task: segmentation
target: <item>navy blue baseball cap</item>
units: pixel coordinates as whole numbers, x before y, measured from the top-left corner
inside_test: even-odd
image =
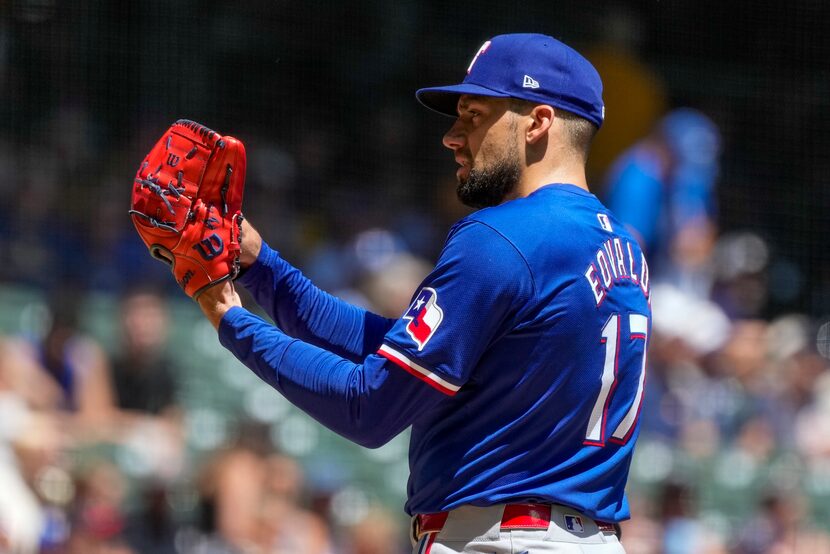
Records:
[[[457,102],[460,95],[466,94],[504,98],[516,98],[558,107],[588,120],[600,127],[604,118],[604,105],[602,99],[602,83],[599,74],[589,61],[573,49],[552,37],[540,34],[506,34],[493,37],[481,46],[469,65],[466,76],[461,84],[447,86],[423,88],[416,92],[417,99],[425,106],[440,113],[453,117],[457,117]]]

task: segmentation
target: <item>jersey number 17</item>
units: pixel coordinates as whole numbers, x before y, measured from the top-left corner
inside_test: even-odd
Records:
[[[637,390],[628,410],[611,435],[610,441],[619,444],[625,444],[631,435],[638,417],[643,397],[646,363],[646,350],[648,339],[648,319],[645,315],[633,313],[628,315],[628,334],[622,335],[621,323],[625,320],[620,314],[615,313],[610,316],[602,329],[601,340],[605,350],[600,392],[594,404],[587,427],[584,445],[605,446],[606,440],[606,430],[609,409],[618,383],[618,370],[621,348],[637,348],[641,362]]]

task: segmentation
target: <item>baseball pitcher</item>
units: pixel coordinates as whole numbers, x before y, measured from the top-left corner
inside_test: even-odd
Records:
[[[601,80],[594,67],[576,51],[547,35],[515,34],[493,37],[476,51],[461,84],[420,89],[415,96],[424,106],[454,119],[442,140],[457,162],[458,197],[477,211],[454,224],[435,268],[413,294],[411,304],[399,319],[387,319],[346,303],[318,289],[240,217],[245,158],[241,143],[190,122],[179,123],[164,135],[139,170],[134,187],[133,219],[153,255],[169,263],[178,281],[217,329],[220,342],[262,379],[325,426],[360,444],[376,448],[411,426],[407,511],[412,517],[412,538],[416,554],[585,552],[620,554],[619,523],[630,516],[624,489],[638,432],[651,321],[648,265],[636,241],[588,189],[584,169],[591,141],[604,119]],[[243,285],[274,320],[275,326],[243,308],[234,289]]]

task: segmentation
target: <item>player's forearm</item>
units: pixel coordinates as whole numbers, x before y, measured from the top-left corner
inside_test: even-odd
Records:
[[[256,261],[262,247],[263,242],[260,234],[245,218],[241,224],[240,250],[240,264],[243,269],[250,267]]]
[[[219,327],[220,342],[257,375],[305,412],[330,429],[359,444],[370,447],[380,446],[405,429],[421,411],[442,398],[441,394],[424,385],[396,367],[387,368],[385,361],[377,356],[372,356],[363,364],[356,364],[322,349],[287,336],[272,325],[241,308],[233,308],[224,317]]]
[[[395,322],[343,301],[319,289],[297,269],[283,259],[266,244],[261,244],[257,260],[238,281],[249,290],[257,302],[274,320],[281,329],[290,335],[321,347],[354,361],[358,361],[377,349],[382,338]]]
[[[210,321],[214,328],[218,328],[221,320],[229,309],[235,306],[241,306],[241,300],[235,290],[232,282],[226,281],[218,285],[209,288],[202,292],[196,299],[205,317]]]

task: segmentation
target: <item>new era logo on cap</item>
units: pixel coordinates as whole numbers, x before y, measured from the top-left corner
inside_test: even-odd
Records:
[[[540,86],[538,81],[527,75],[524,75],[523,82],[523,88],[527,88],[538,89]]]

